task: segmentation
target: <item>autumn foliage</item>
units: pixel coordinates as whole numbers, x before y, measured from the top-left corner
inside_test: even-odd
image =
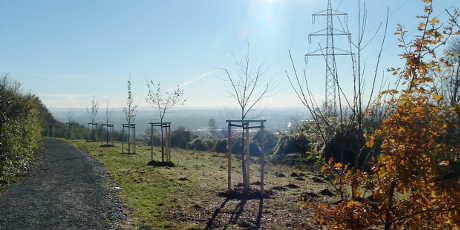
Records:
[[[401,47],[405,50],[400,56],[405,62],[405,67],[401,69],[393,68],[388,71],[399,77],[400,86],[395,89],[381,92],[381,102],[375,106],[384,105],[389,108],[385,116],[381,119],[379,127],[372,133],[366,135],[368,148],[374,146],[377,141],[381,142],[381,153],[369,162],[372,167],[371,171],[365,172],[331,160],[323,167],[322,172],[331,175],[333,185],[341,196],[341,200],[335,204],[307,203],[303,207],[313,208],[316,212],[315,220],[331,228],[346,229],[367,229],[374,228],[397,229],[456,229],[460,225],[460,181],[455,166],[460,158],[459,141],[453,141],[449,132],[460,128],[458,124],[460,105],[451,106],[443,103],[443,95],[437,93],[434,83],[436,75],[442,65],[448,64],[442,59],[436,56],[435,50],[446,42],[451,35],[460,34],[452,19],[446,26],[441,24],[439,20],[431,15],[432,11],[431,0],[422,0],[425,4],[425,15],[416,17],[422,21],[417,28],[419,33],[414,39],[407,41],[405,28],[399,25],[396,34],[400,37]],[[377,115],[372,111],[366,111],[368,116]]]

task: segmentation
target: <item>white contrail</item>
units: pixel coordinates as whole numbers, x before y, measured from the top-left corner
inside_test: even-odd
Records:
[[[213,73],[219,70],[220,70],[226,66],[224,65],[219,68],[217,68],[210,72],[201,74],[200,76],[193,79],[185,82],[179,85],[178,88],[184,87],[185,86],[191,83],[207,76],[208,75]]]

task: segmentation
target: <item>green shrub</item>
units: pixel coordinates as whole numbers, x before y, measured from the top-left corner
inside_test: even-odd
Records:
[[[187,149],[191,150],[206,151],[210,150],[208,146],[205,141],[204,141],[200,138],[196,138],[196,139],[192,141],[187,144]]]
[[[188,143],[198,137],[198,136],[193,133],[194,132],[189,129],[185,129],[183,126],[179,127],[175,130],[171,132],[171,147],[179,147],[177,148],[187,149],[187,147]]]
[[[264,142],[265,153],[266,155],[270,155],[274,153],[274,150],[279,140],[279,136],[272,132],[271,132],[268,130],[264,130],[263,133],[264,134],[262,138],[262,131],[257,131],[257,132],[252,138],[252,139],[259,147],[260,149],[260,144],[258,143]],[[262,139],[263,137],[263,141]]]
[[[203,139],[203,140],[207,146],[208,148],[208,150],[214,150],[216,145],[218,141],[218,139],[212,138],[205,138],[207,139]]]
[[[274,151],[274,155],[278,158],[283,158],[287,155],[293,153],[297,153],[304,154],[307,152],[311,151],[310,144],[310,142],[301,130],[300,130],[294,134],[282,134],[276,146]]]
[[[39,152],[41,148],[42,128],[41,129],[42,119],[39,115],[39,99],[30,93],[26,94],[22,93],[20,86],[21,84],[16,81],[10,79],[7,73],[0,78],[0,168],[0,184],[14,182],[17,175],[25,171],[29,168],[32,161]]]
[[[228,153],[228,140],[226,139],[218,139],[215,145],[214,151],[220,153]]]
[[[378,150],[382,140],[377,140],[374,148],[369,148],[366,146],[362,147],[358,142],[358,137],[363,135],[363,132],[353,123],[349,123],[343,127],[343,130],[338,130],[332,138],[326,143],[322,153],[323,157],[327,159],[332,157],[335,162],[340,162],[344,164],[349,164],[354,166],[358,156],[359,149],[361,149],[361,154],[358,160],[358,167],[360,168],[367,169],[364,167],[367,159],[371,159],[372,156],[376,156]]]

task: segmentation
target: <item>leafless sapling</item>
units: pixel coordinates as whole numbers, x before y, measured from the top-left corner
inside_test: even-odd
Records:
[[[110,108],[109,105],[110,104],[108,99],[106,99],[106,105],[105,116],[105,120],[104,120],[106,124],[107,131],[106,132],[106,146],[109,146],[109,132],[110,120],[112,113],[114,109],[115,108]]]
[[[94,95],[91,103],[91,107],[89,109],[87,105],[86,108],[86,110],[90,118],[91,124],[91,139],[95,141],[97,141],[97,124],[95,123],[95,119],[96,120],[99,107],[99,105],[97,99],[96,100]],[[94,125],[96,125],[96,134],[93,128]]]
[[[67,113],[66,112],[66,116],[68,121],[67,123],[68,127],[68,139],[71,139],[71,131],[73,123],[72,124],[73,114],[71,106],[71,104],[69,101],[69,109]]]
[[[232,87],[228,94],[237,101],[240,111],[240,116],[242,121],[248,118],[248,115],[256,110],[264,98],[271,96],[277,84],[276,83],[273,75],[268,75],[269,68],[264,65],[263,63],[254,68],[250,62],[249,51],[250,44],[248,43],[247,52],[242,61],[235,61],[237,68],[237,74],[232,74],[226,69],[224,69],[227,76],[226,81],[230,82]],[[245,139],[245,132],[242,132],[242,150],[241,154],[243,177],[244,193],[247,194],[249,187],[249,170],[247,164],[247,160],[244,156],[246,151]],[[240,125],[244,128],[244,122]]]

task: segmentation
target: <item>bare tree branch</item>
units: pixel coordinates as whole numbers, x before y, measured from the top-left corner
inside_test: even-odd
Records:
[[[95,98],[95,96],[93,96],[92,103],[90,108],[89,109],[87,105],[86,108],[86,110],[89,116],[92,123],[94,123],[96,118],[97,118],[97,115],[99,107],[98,101]]]

